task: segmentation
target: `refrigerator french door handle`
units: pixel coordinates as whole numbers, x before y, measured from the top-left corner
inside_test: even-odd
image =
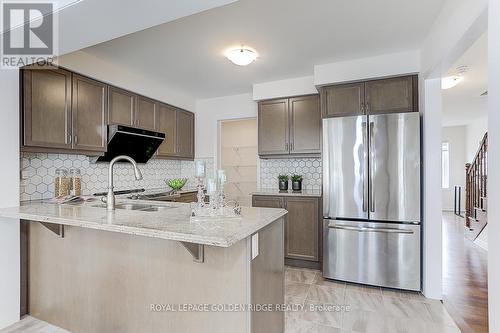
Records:
[[[347,226],[333,225],[329,225],[328,228],[335,229],[354,231],[361,232],[370,232],[389,233],[410,234],[411,234],[415,233],[411,230],[400,229],[392,228],[381,228],[359,227]]]
[[[374,166],[375,155],[374,148],[374,122],[370,121],[368,125],[369,131],[369,154],[370,158],[369,161],[370,175],[369,179],[370,203],[370,212],[375,212],[375,201],[374,199],[375,195],[375,191],[373,181],[374,173],[375,175]]]
[[[364,156],[363,163],[364,163],[363,168],[363,184],[362,186],[363,196],[362,209],[365,213],[368,209],[367,205],[368,203],[368,183],[367,156],[367,149],[368,145],[367,138],[367,123],[363,121],[362,126],[362,133],[363,133],[362,137],[364,152],[363,151]]]

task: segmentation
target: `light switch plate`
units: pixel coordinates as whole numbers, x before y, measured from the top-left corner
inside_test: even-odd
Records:
[[[257,233],[253,235],[252,234],[251,242],[252,240],[251,244],[252,260],[256,258],[259,254],[259,234]]]

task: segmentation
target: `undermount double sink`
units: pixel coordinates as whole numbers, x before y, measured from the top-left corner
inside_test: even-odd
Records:
[[[171,209],[176,207],[169,206],[157,205],[138,203],[120,203],[115,205],[115,209],[130,210],[137,211],[152,212],[156,212]],[[99,205],[95,205],[92,207],[106,208],[106,204],[97,204]]]

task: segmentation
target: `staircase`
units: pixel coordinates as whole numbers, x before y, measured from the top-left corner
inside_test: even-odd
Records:
[[[488,153],[487,155],[488,141],[488,137],[486,132],[481,142],[480,146],[472,162],[466,164],[466,212],[465,221],[466,227],[470,229],[471,232],[468,238],[473,238],[472,241],[479,235],[487,223],[487,176],[488,172],[487,165]]]

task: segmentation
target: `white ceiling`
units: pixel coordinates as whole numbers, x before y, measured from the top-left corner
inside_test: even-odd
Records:
[[[71,52],[151,27],[236,1],[236,0],[146,0],[82,0],[78,2],[74,0],[56,0],[56,9],[62,9],[58,12],[59,26],[59,54],[65,54]]]
[[[419,48],[444,0],[350,0],[312,0],[308,1],[272,0],[241,0],[231,4],[213,9],[106,42],[83,50],[93,56],[120,66],[125,70],[129,69],[182,90],[196,98],[204,98],[250,92],[252,84],[269,81],[312,75],[313,65]],[[243,44],[255,48],[260,54],[259,60],[247,67],[237,67],[222,56],[226,48]]]
[[[466,65],[470,68],[463,76],[463,81],[453,88],[442,91],[443,103],[443,126],[454,126],[465,125],[478,118],[487,116],[487,96],[479,96],[488,89],[488,59],[487,55],[488,51],[487,33],[485,33],[470,47],[450,69],[448,74],[452,75],[458,66]]]

